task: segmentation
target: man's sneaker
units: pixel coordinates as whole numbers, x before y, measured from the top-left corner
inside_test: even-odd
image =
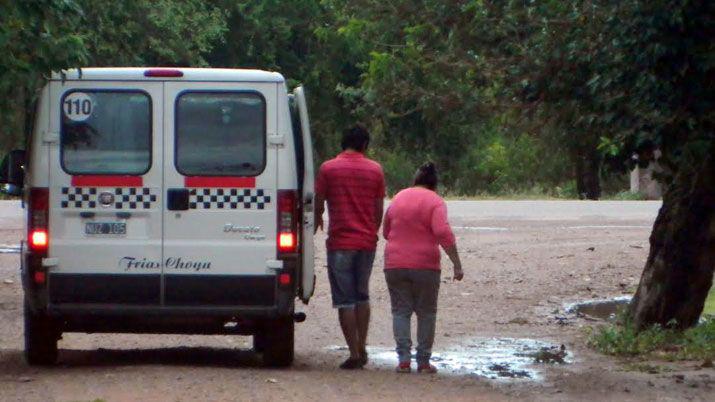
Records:
[[[401,373],[410,373],[411,371],[411,363],[409,362],[400,362],[396,368],[396,372]]]
[[[362,368],[363,366],[361,358],[349,358],[343,362],[339,367],[339,368],[347,370],[351,370],[358,369]]]
[[[420,364],[418,367],[418,373],[429,374],[433,374],[438,372],[437,368],[431,364],[427,363],[428,364]]]
[[[359,359],[361,366],[365,366],[368,362],[368,356],[366,351],[364,349]]]

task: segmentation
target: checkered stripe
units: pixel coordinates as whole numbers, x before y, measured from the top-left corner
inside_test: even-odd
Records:
[[[131,210],[142,209],[151,209],[157,201],[157,197],[156,190],[152,188],[140,187],[124,187],[108,188],[86,187],[62,187],[61,192],[61,208],[66,209],[93,209],[101,206],[98,199],[99,195],[104,192],[111,192],[114,196],[114,203],[107,207],[118,209],[127,209]]]
[[[243,189],[235,188],[231,189],[215,188],[205,188],[201,189],[191,189],[189,195],[189,209],[256,209],[261,210],[266,208],[264,207],[272,201],[270,195],[266,195],[264,189]]]

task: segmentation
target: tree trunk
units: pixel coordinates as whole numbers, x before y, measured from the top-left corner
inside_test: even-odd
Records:
[[[597,151],[589,149],[589,147],[578,146],[572,151],[574,155],[575,171],[577,191],[580,199],[598,200],[601,194],[600,177],[600,158]]]
[[[638,329],[645,329],[655,324],[680,329],[691,327],[697,324],[712,283],[715,264],[715,159],[713,150],[701,157],[699,163],[692,163],[689,167],[680,170],[666,192],[650,238],[650,252],[636,294],[629,307],[629,313]]]

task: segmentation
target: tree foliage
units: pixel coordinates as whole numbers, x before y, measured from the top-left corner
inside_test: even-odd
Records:
[[[25,135],[31,129],[33,104],[38,89],[50,72],[73,67],[98,66],[165,65],[208,65],[202,56],[222,39],[226,24],[223,9],[208,7],[200,0],[169,1],[134,0],[121,2],[106,0],[83,2],[72,0],[45,0],[19,1],[1,0],[0,5],[0,49],[4,49],[4,57],[0,58],[0,124],[0,149],[5,150],[21,144]]]
[[[373,153],[388,165],[388,181],[393,191],[407,184],[414,168],[426,158],[438,161],[447,190],[459,194],[553,188],[575,182],[578,194],[592,199],[600,196],[602,179],[622,175],[630,165],[630,155],[645,143],[667,149],[665,163],[674,169],[684,134],[664,136],[657,132],[680,130],[702,133],[682,105],[686,98],[700,100],[692,105],[704,110],[713,110],[706,101],[708,76],[693,66],[709,63],[708,44],[696,44],[697,36],[680,41],[686,25],[698,24],[703,38],[709,30],[707,2],[580,0],[495,1],[483,0],[357,0],[349,2],[334,0],[157,0],[108,1],[40,0],[29,2],[1,0],[0,43],[8,56],[0,60],[0,92],[3,104],[2,149],[17,145],[28,125],[26,116],[38,84],[49,71],[76,66],[176,65],[183,66],[249,67],[281,71],[294,86],[302,82],[309,91],[318,155],[325,159],[337,151],[339,132],[354,119],[366,122],[374,133]],[[704,14],[695,16],[687,13],[699,7]]]
[[[23,130],[27,129],[34,90],[40,83],[43,76],[53,70],[83,64],[87,61],[87,54],[83,46],[82,36],[78,32],[81,26],[82,11],[76,3],[63,0],[44,0],[21,2],[2,0],[0,4],[0,49],[3,49],[3,57],[0,57],[0,132],[0,150],[5,150],[21,144]]]
[[[311,111],[311,118],[318,155],[325,159],[337,150],[336,133],[346,126],[350,119],[351,109],[335,90],[342,85],[350,85],[359,79],[359,53],[354,50],[353,44],[345,40],[336,32],[334,22],[336,10],[327,2],[316,0],[299,0],[295,1],[277,0],[217,0],[214,4],[226,11],[228,29],[225,35],[224,46],[217,46],[206,56],[212,66],[234,68],[257,68],[281,72],[288,79],[291,87],[301,83],[306,87]]]
[[[132,0],[119,3],[111,0],[95,0],[84,3],[84,25],[82,36],[89,57],[88,65],[101,67],[110,66],[208,66],[204,56],[216,46],[222,44],[227,28],[225,19],[226,11],[218,7],[208,6],[202,0]]]

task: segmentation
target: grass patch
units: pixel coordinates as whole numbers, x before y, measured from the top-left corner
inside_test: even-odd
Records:
[[[578,194],[568,186],[558,186],[547,188],[537,185],[530,188],[520,189],[506,189],[496,192],[483,191],[468,195],[462,195],[447,191],[443,193],[445,199],[452,200],[578,200]]]
[[[630,191],[626,190],[613,194],[604,194],[601,200],[624,201],[638,201],[649,200],[644,194],[640,193],[634,193]]]
[[[637,332],[631,323],[623,320],[618,324],[607,325],[596,328],[591,328],[588,341],[589,346],[605,354],[617,356],[630,357],[636,356],[662,359],[670,361],[681,360],[715,360],[715,318],[709,317],[704,323],[685,331],[678,331],[655,326],[641,332]]]
[[[715,316],[715,284],[711,287],[709,295],[706,301],[703,313],[703,315]]]
[[[478,192],[468,195],[462,195],[449,191],[443,192],[444,197],[449,200],[579,200],[576,190],[570,186],[558,186],[547,188],[539,186],[525,189],[508,189],[497,192]],[[604,191],[600,200],[607,201],[639,201],[648,200],[642,193],[633,193],[627,190],[614,193],[608,193]]]
[[[627,363],[624,367],[626,371],[634,371],[651,374],[660,374],[672,371],[673,370],[667,367],[638,362],[632,362],[631,363]]]
[[[532,193],[523,193],[513,192],[515,193],[494,194],[482,193],[468,196],[464,195],[445,194],[444,198],[449,201],[503,201],[542,200],[557,200],[574,199],[572,198],[561,198],[546,194]]]

